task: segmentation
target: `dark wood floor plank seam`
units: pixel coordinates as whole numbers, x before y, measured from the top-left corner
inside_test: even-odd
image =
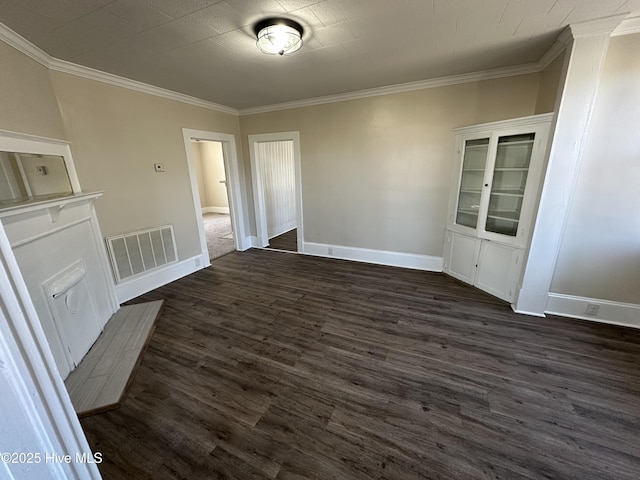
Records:
[[[133,301],[165,300],[165,307],[125,403],[120,409],[81,420],[92,448],[103,453],[102,474],[110,480],[165,479],[378,479],[637,480],[640,476],[639,432],[640,428],[640,332],[627,328],[551,317],[538,318],[516,315],[507,304],[442,274],[251,249],[217,258],[211,267],[153,291]]]

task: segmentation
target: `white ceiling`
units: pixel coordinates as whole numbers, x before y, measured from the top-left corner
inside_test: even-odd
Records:
[[[538,61],[566,25],[622,13],[640,11],[640,0],[227,0],[0,0],[0,21],[52,56],[57,58],[234,108],[241,109],[523,64]],[[303,49],[290,56],[280,57],[261,54],[256,47],[253,25],[266,16],[285,16],[301,22],[305,30]]]

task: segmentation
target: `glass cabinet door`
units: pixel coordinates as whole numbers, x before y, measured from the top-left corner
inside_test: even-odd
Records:
[[[464,152],[456,216],[456,223],[462,225],[473,228],[477,228],[484,176],[489,145],[489,138],[481,138],[483,139],[466,140],[464,147]]]
[[[535,134],[531,134],[504,136],[498,138],[498,142],[486,222],[485,231],[511,236],[516,236],[518,228],[527,179],[534,142]]]

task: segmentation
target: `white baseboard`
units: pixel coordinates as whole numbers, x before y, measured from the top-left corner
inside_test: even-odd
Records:
[[[202,210],[202,214],[210,213],[229,214],[230,214],[230,211],[228,207],[203,207]]]
[[[248,242],[248,246],[247,249],[250,248],[261,248],[261,245],[258,244],[258,240],[257,236],[249,236],[251,237],[247,237]]]
[[[511,307],[514,312],[520,314],[544,318],[547,316],[543,313],[541,315],[541,313],[523,310],[519,310],[515,308],[515,304],[511,304]]]
[[[280,226],[276,231],[269,235],[269,240],[277,236],[281,235],[290,231],[296,228],[297,224],[296,220],[292,220],[294,221],[289,222],[286,224],[280,225]]]
[[[209,263],[208,258],[205,263],[201,254],[147,273],[118,284],[115,288],[118,301],[121,304],[136,297],[204,268]]]
[[[640,328],[640,305],[590,298],[553,293],[549,293],[548,303],[545,312],[551,314],[580,319],[625,326]],[[587,304],[593,304],[599,307],[598,315],[586,315]]]
[[[391,266],[407,268],[428,271],[442,272],[443,268],[443,258],[433,256],[376,250],[360,248],[307,242],[302,242],[302,253],[310,255],[349,260]]]

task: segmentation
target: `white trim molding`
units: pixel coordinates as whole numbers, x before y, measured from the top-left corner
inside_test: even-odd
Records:
[[[237,109],[166,89],[112,74],[62,60],[51,58],[48,68],[52,70],[61,72],[132,90],[188,104],[193,105],[220,112],[237,116],[240,112]]]
[[[334,103],[365,98],[447,86],[521,75],[540,72],[540,64],[536,62],[516,66],[449,76],[386,86],[332,95],[317,97],[295,101],[250,108],[239,109],[239,115],[243,116],[304,107]]]
[[[241,116],[344,101],[438,87],[540,72],[568,47],[566,28],[556,41],[538,61],[514,66],[392,85],[295,101],[243,109],[239,109],[194,97],[66,61],[51,56],[0,22],[0,40],[6,43],[49,69],[173,100],[237,116]],[[609,23],[618,21],[619,25],[610,35],[617,36],[632,34],[640,32],[640,16],[625,18],[624,14],[572,25],[571,28],[582,33],[589,33],[606,27]]]
[[[51,56],[2,23],[0,23],[0,40],[11,46],[47,68],[56,71],[86,78],[104,83],[185,103],[237,116],[240,110],[234,108],[169,90],[98,70],[59,59]]]
[[[47,339],[3,227],[0,221],[0,366],[0,381],[3,387],[0,403],[3,413],[0,419],[0,452],[40,452],[41,462],[35,462],[26,470],[23,464],[4,464],[0,470],[11,478],[42,478],[101,479],[96,463],[78,461],[76,455],[86,454],[89,459],[94,458],[56,365]],[[45,462],[45,453],[71,456],[72,462]]]
[[[548,301],[545,313],[550,314],[579,319],[624,326],[640,328],[640,305],[620,302],[554,293],[550,293],[548,297]],[[594,305],[598,307],[598,312],[594,315],[590,315],[586,314],[588,305]]]
[[[203,207],[202,210],[202,214],[213,213],[224,214],[228,214],[231,212],[230,211],[229,207]]]
[[[210,264],[208,257],[204,260],[202,255],[195,256],[166,266],[149,272],[118,284],[115,288],[117,299],[120,304],[193,273],[204,268]]]
[[[303,242],[301,253],[309,255],[348,260],[382,265],[406,268],[426,271],[443,272],[443,258],[434,256],[368,249],[362,248],[307,242]]]
[[[625,13],[583,22],[570,25],[571,33],[574,39],[599,35],[613,36],[614,32],[621,27],[622,23],[629,14]]]
[[[533,125],[545,124],[551,122],[554,116],[554,113],[546,113],[542,114],[533,115],[512,119],[504,120],[481,124],[476,124],[464,127],[458,127],[452,130],[454,133],[475,134],[479,132],[484,132],[489,129],[494,130],[509,128],[519,128],[522,126],[529,127]]]
[[[544,313],[563,236],[576,182],[582,159],[604,66],[611,32],[623,17],[614,17],[592,24],[572,25],[569,34],[578,36],[574,39],[564,60],[563,71],[560,82],[563,87],[563,94],[557,97],[554,118],[552,125],[552,139],[549,146],[547,167],[540,196],[537,215],[521,281],[520,293],[513,308],[517,312],[528,312],[540,315]]]
[[[640,16],[635,16],[627,18],[621,22],[619,26],[613,31],[612,35],[613,37],[626,35],[640,33]]]
[[[53,58],[42,50],[8,27],[4,24],[0,22],[0,40],[44,66],[49,68]]]
[[[296,218],[295,225],[291,225],[289,229],[297,228],[297,243],[298,251],[301,251],[304,238],[303,207],[301,164],[300,136],[298,131],[292,131],[290,132],[284,132],[250,135],[248,137],[250,159],[252,178],[255,218],[256,216],[256,241],[258,247],[266,247],[269,243],[264,194],[262,185],[260,181],[261,173],[259,166],[256,145],[261,142],[284,141],[292,141],[294,152],[295,195],[296,205]]]
[[[210,265],[202,215],[203,211],[200,202],[200,197],[196,169],[196,162],[191,145],[192,141],[213,141],[222,143],[224,165],[229,199],[229,207],[236,249],[240,251],[246,250],[252,246],[251,238],[246,234],[245,223],[248,214],[245,208],[247,194],[245,185],[243,164],[238,159],[235,135],[183,128],[183,138],[189,173],[194,207],[201,246],[201,254],[206,259],[205,266]]]
[[[81,193],[81,189],[70,148],[70,143],[64,140],[51,138],[5,130],[0,130],[0,150],[10,152],[14,152],[49,155],[55,155],[63,157],[73,192],[76,193]]]

